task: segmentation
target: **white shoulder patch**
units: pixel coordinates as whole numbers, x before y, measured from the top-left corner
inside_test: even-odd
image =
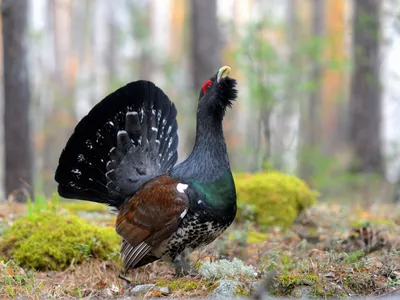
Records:
[[[180,218],[183,219],[187,213],[187,209],[186,209],[180,214]]]
[[[186,190],[188,186],[187,184],[178,183],[176,189],[177,187],[178,192],[183,193],[184,193],[185,189]]]

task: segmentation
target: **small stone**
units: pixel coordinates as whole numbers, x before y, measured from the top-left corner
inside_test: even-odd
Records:
[[[119,290],[118,286],[117,286],[114,284],[112,284],[109,289],[114,293],[119,293],[120,290]]]
[[[253,291],[258,291],[262,288],[263,284],[263,282],[252,282],[251,281],[250,286]]]
[[[235,287],[239,285],[240,285],[240,283],[236,281],[228,280],[220,280],[219,282],[219,286],[214,290],[213,295],[215,296],[230,297],[234,297],[235,295]]]
[[[120,293],[120,291],[118,287],[116,285],[112,284],[111,286],[104,289],[103,292],[103,293],[106,297],[111,298]]]
[[[310,299],[311,297],[312,287],[308,286],[296,286],[291,293],[291,296],[296,298],[305,299]]]
[[[161,287],[159,288],[158,288],[161,293],[163,294],[168,295],[170,292],[168,287]]]
[[[154,284],[147,284],[143,285],[138,285],[133,288],[130,290],[130,294],[134,296],[147,293],[147,292],[155,286]]]
[[[110,288],[105,288],[102,293],[104,296],[109,298],[114,297],[114,294]]]

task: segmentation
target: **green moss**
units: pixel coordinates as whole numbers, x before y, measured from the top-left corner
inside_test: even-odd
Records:
[[[303,292],[307,291],[307,296],[318,298],[335,297],[342,297],[347,295],[339,286],[333,285],[328,282],[324,278],[320,278],[316,275],[312,274],[296,273],[287,273],[278,277],[277,283],[275,284],[271,293],[277,296],[295,296],[296,293]],[[295,287],[309,287],[308,289],[295,291]]]
[[[44,212],[20,218],[10,228],[0,246],[0,254],[10,259],[17,261],[24,267],[42,270],[60,270],[64,269],[73,263],[79,263],[88,257],[92,257],[100,259],[113,259],[118,257],[120,238],[115,232],[113,228],[102,228],[91,224],[74,216],[55,215],[48,212]]]
[[[186,292],[194,290],[198,288],[199,284],[198,282],[184,279],[177,279],[179,280],[170,281],[172,282],[168,283],[168,286],[171,292],[180,291],[184,291]],[[157,285],[163,286],[161,284],[157,283]]]
[[[349,255],[344,258],[344,262],[347,264],[352,264],[358,262],[359,260],[365,256],[365,255],[364,251],[360,250],[360,251],[353,252],[349,254]]]
[[[263,233],[255,231],[251,231],[248,233],[247,242],[249,244],[257,244],[265,242],[267,239],[267,235]]]
[[[161,287],[167,286],[167,282],[163,280],[159,280],[154,284]]]
[[[311,286],[314,291],[318,288],[318,276],[311,274],[292,274],[288,273],[279,276],[277,284],[276,283],[274,294],[278,296],[290,296],[293,290],[296,286]]]
[[[310,274],[306,275],[306,276],[303,281],[306,284],[312,284],[318,281],[318,277],[317,275]]]
[[[306,285],[311,285],[316,282],[318,281],[318,277],[316,275],[310,274],[303,276],[305,275],[301,275],[295,276],[297,275],[285,274],[287,275],[283,275],[279,276],[279,280],[282,285],[286,286],[303,284]]]
[[[167,282],[164,280],[158,280],[155,284],[156,286],[163,287],[167,287],[169,288],[171,293],[180,292],[190,292],[195,290],[199,290],[206,291],[209,293],[212,293],[218,285],[217,282],[206,280],[197,281],[193,280],[190,280],[186,278],[178,278],[180,279],[173,280],[169,282]]]
[[[238,204],[239,209],[237,218],[239,221],[249,219],[254,214],[255,221],[260,225],[264,226],[279,225],[284,227],[292,224],[294,220],[302,210],[311,206],[316,202],[317,193],[309,188],[305,182],[294,176],[284,174],[274,171],[253,174],[235,174],[235,183],[237,192]]]

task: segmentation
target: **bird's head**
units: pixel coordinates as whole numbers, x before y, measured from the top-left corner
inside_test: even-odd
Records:
[[[227,107],[231,107],[233,102],[237,97],[236,80],[229,77],[228,76],[231,70],[229,66],[224,66],[219,69],[217,73],[204,83],[201,89],[199,99],[198,110],[204,112],[208,115],[214,116],[221,119],[223,118]]]

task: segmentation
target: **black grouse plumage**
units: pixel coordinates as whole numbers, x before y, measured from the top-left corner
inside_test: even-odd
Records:
[[[138,267],[159,259],[174,263],[178,272],[189,273],[189,267],[185,260],[185,253],[214,240],[230,225],[236,215],[236,194],[222,129],[222,121],[226,108],[231,106],[236,97],[236,81],[228,77],[229,67],[223,67],[204,84],[201,90],[198,104],[196,140],[191,156],[176,166],[178,138],[175,106],[161,90],[149,81],[137,81],[124,86],[108,96],[98,104],[79,122],[61,155],[55,177],[60,195],[67,198],[80,199],[103,203],[115,207],[118,211],[116,230],[122,237],[121,254],[126,269]]]
[[[98,104],[79,122],[61,155],[56,173],[55,180],[59,183],[58,190],[63,197],[87,200],[108,204],[117,208],[130,196],[134,194],[144,182],[158,174],[166,173],[176,163],[178,142],[176,117],[177,113],[175,106],[162,91],[149,81],[137,81],[126,85],[111,94]],[[117,135],[122,130],[126,131]]]

